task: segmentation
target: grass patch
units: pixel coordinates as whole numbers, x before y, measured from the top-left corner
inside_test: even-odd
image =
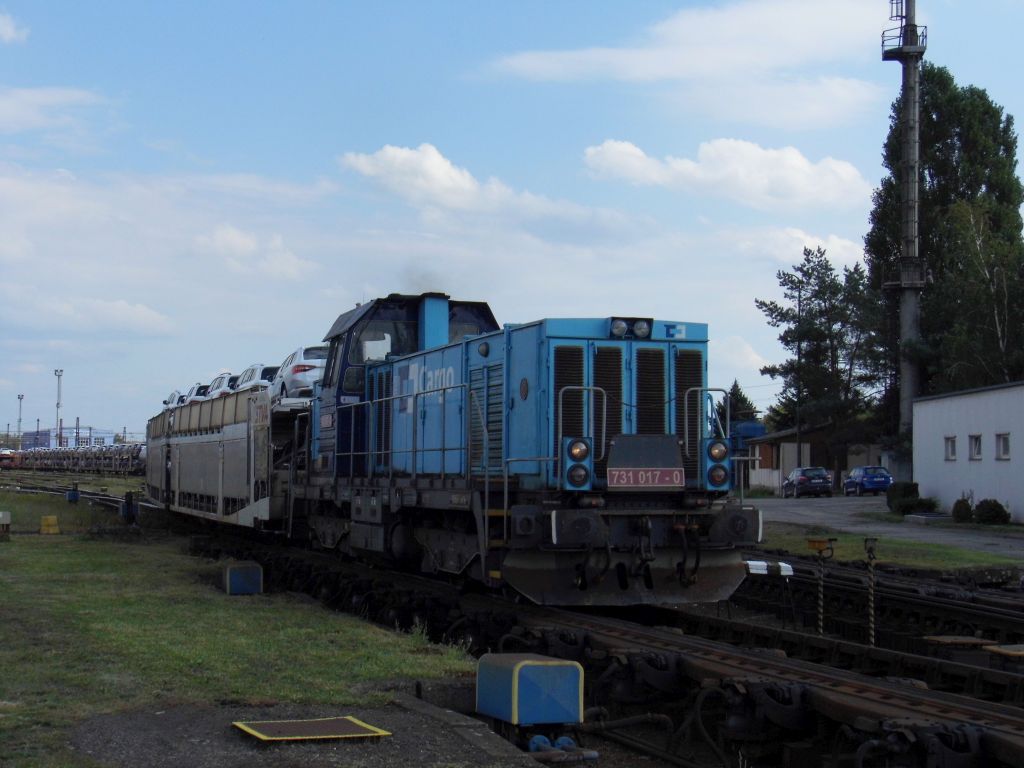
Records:
[[[744,498],[773,498],[777,496],[776,491],[772,488],[764,486],[752,486],[752,487],[744,489]],[[738,491],[733,492],[738,495]]]
[[[960,523],[950,520],[945,520],[933,524],[949,529],[955,529],[961,531],[969,530],[996,535],[1008,535],[1014,538],[1024,538],[1024,525],[1017,523],[1002,524]]]
[[[887,510],[875,510],[863,511],[855,513],[850,516],[857,519],[878,522],[897,524],[903,524],[905,521],[904,516],[897,514]]]
[[[74,504],[68,503],[62,496],[46,493],[0,490],[0,509],[11,511],[11,532],[38,532],[40,528],[40,520],[43,515],[56,515],[62,532],[79,532],[84,531],[95,525],[107,525],[119,522],[118,512],[108,507],[91,504],[84,500]]]
[[[0,483],[9,486],[22,485],[36,487],[50,487],[61,486],[70,487],[77,482],[79,490],[123,497],[125,492],[131,491],[138,496],[142,495],[145,489],[145,482],[142,476],[85,473],[49,472],[22,470],[5,470],[0,476]]]
[[[1014,558],[966,549],[954,546],[921,542],[913,542],[879,535],[876,550],[877,562],[908,567],[948,570],[975,567],[1019,565],[1019,561]],[[834,560],[865,561],[863,534],[842,533],[826,527],[808,527],[791,523],[769,522],[764,525],[765,539],[761,546],[767,549],[781,549],[796,555],[813,555],[807,544],[807,537],[825,537],[836,538]]]
[[[427,679],[472,673],[474,663],[457,648],[430,646],[422,635],[401,635],[285,594],[230,598],[209,584],[221,567],[183,554],[179,539],[142,543],[97,541],[65,536],[18,536],[0,546],[0,629],[0,763],[37,768],[92,765],[67,747],[68,733],[78,721],[93,715],[163,704],[215,704],[226,700],[243,704],[296,703],[345,705],[385,700],[386,692],[366,693],[379,683],[410,676]]]

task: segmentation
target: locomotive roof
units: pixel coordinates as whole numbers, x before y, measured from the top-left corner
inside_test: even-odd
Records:
[[[342,314],[336,319],[329,331],[322,340],[327,341],[348,331],[373,310],[377,306],[385,302],[417,302],[425,298],[442,298],[450,301],[450,296],[440,292],[429,292],[421,294],[406,294],[392,293],[385,297],[373,299]],[[462,306],[481,306],[489,308],[485,302],[454,301],[450,303]],[[493,320],[493,313],[489,316],[497,329],[497,324]]]

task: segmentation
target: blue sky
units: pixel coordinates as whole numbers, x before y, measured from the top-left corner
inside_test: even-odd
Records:
[[[275,365],[297,345],[319,340],[337,315],[358,301],[395,291],[443,290],[459,298],[489,301],[501,323],[548,316],[648,315],[711,324],[713,384],[727,387],[735,377],[761,409],[771,405],[778,385],[758,375],[760,365],[781,360],[781,349],[752,302],[778,295],[775,272],[799,261],[803,246],[825,245],[837,266],[858,261],[900,68],[880,58],[880,33],[890,25],[886,0],[751,0],[736,2],[477,2],[130,3],[8,2],[0,7],[0,425],[16,430],[18,392],[24,394],[23,429],[53,425],[57,367],[64,369],[64,421],[140,433],[166,393],[258,361]],[[1021,90],[1009,62],[1024,18],[1023,0],[919,0],[919,22],[929,25],[928,59],[950,68],[959,83],[983,86],[1010,114],[1021,114]]]

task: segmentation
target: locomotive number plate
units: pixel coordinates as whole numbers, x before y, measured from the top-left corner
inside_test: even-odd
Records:
[[[684,473],[682,469],[649,468],[607,468],[607,480],[609,489],[676,488],[681,488],[684,484]]]

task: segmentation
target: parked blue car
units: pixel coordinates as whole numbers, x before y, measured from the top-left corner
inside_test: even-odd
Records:
[[[859,466],[852,469],[844,482],[844,496],[853,494],[861,496],[868,492],[876,495],[887,490],[893,481],[893,476],[882,466]]]

